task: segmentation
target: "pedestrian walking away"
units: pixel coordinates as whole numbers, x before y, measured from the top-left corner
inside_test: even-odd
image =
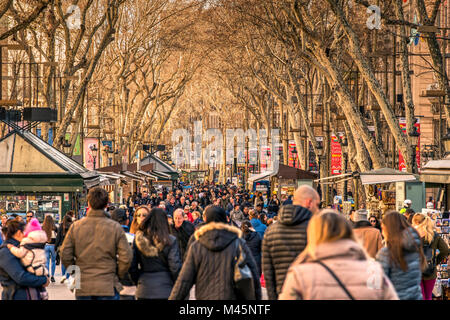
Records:
[[[133,258],[130,270],[130,274],[134,282],[137,286],[136,296],[138,300],[147,299],[168,299],[182,265],[180,251],[176,237],[170,235],[165,211],[159,208],[154,208],[148,216],[144,220],[136,234],[135,240],[133,244]]]
[[[283,205],[280,209],[278,216],[278,222],[271,225],[267,230],[264,237],[262,245],[262,267],[267,289],[267,293],[269,300],[276,300],[282,288],[288,268],[297,256],[305,249],[307,242],[307,237],[306,230],[313,213],[318,211],[318,207],[320,200],[318,193],[313,188],[304,185],[298,188],[294,195],[294,205]]]
[[[170,296],[169,300],[183,300],[188,296],[191,288],[195,283],[195,296],[197,300],[236,300],[238,296],[234,286],[234,268],[231,268],[234,264],[235,259],[243,253],[244,260],[242,266],[247,265],[251,271],[253,284],[254,296],[257,300],[261,300],[261,289],[256,264],[250,251],[242,237],[242,232],[237,228],[227,224],[226,213],[221,207],[215,206],[208,206],[205,210],[205,224],[197,230],[187,252],[187,256]]]
[[[106,216],[105,211],[109,200],[107,190],[97,187],[89,190],[87,198],[89,209],[87,216],[83,219],[75,222],[71,225],[61,248],[61,262],[66,268],[72,265],[78,266],[80,270],[80,287],[75,290],[75,295],[78,300],[116,300],[120,298],[119,293],[122,289],[119,279],[125,276],[130,266],[132,258],[132,251],[128,243],[125,233],[119,224]]]
[[[384,273],[380,264],[371,260],[362,247],[355,239],[351,224],[339,213],[330,209],[325,209],[312,217],[307,229],[308,243],[305,249],[290,266],[286,279],[279,297],[280,300],[291,300],[296,299],[311,300],[399,300],[392,284]],[[371,282],[371,278],[378,279]]]

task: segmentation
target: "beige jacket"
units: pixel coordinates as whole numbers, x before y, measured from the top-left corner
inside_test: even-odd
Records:
[[[379,230],[371,226],[356,228],[353,230],[356,238],[359,242],[365,249],[371,258],[375,258],[375,257],[379,250],[383,248],[381,233]]]
[[[61,248],[61,260],[65,267],[72,265],[76,265],[80,268],[81,278],[80,289],[76,289],[76,296],[114,296],[114,288],[119,292],[123,289],[119,282],[119,277],[122,278],[126,273],[130,266],[132,258],[132,251],[129,245],[124,231],[119,223],[113,220],[108,218],[103,210],[94,210],[90,209],[86,217],[73,223],[69,229]]]
[[[13,255],[20,259],[22,264],[26,269],[29,272],[38,276],[48,275],[48,272],[45,266],[46,262],[45,245],[47,241],[47,236],[45,231],[41,230],[31,231],[25,238],[21,240],[20,247],[11,246],[10,250]],[[39,248],[27,249],[24,245],[37,245],[41,244],[45,248]]]
[[[371,259],[368,259],[362,247],[357,243],[351,240],[340,240],[335,242],[321,244],[316,249],[316,259],[320,260],[332,270],[356,300],[398,300],[398,297],[392,284],[384,273],[380,264]],[[313,260],[304,252],[297,257],[290,267],[285,280],[279,299],[284,300],[302,299],[307,300],[343,300],[350,299],[338,283],[324,267],[317,263],[312,262]]]

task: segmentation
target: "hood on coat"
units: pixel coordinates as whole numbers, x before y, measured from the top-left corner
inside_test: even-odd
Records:
[[[251,223],[254,229],[260,228],[263,224],[262,223],[259,219],[254,218],[250,220]]]
[[[28,236],[22,239],[21,244],[41,243],[46,243],[48,239],[47,240],[47,235],[45,231],[41,230],[34,230],[36,231],[31,231],[28,235]]]
[[[315,251],[315,255],[314,260],[305,250],[300,254],[295,261],[295,263],[300,263],[309,262],[315,260],[321,260],[337,258],[345,258],[353,260],[367,260],[368,257],[365,251],[361,245],[353,240],[349,239],[343,239],[338,241],[322,243],[317,246]]]
[[[195,239],[208,249],[212,251],[221,251],[226,248],[229,244],[237,238],[242,236],[242,231],[238,228],[224,223],[216,222],[210,222],[200,227],[194,234]]]
[[[281,207],[281,208],[278,214],[278,222],[284,225],[297,225],[309,220],[312,216],[311,211],[301,206],[297,205],[288,204]]]
[[[158,251],[162,251],[164,249],[164,245],[161,243],[157,243],[156,246],[152,244],[150,240],[145,236],[144,235],[143,231],[138,231],[135,236],[136,245],[140,252],[146,257],[157,257],[158,255]]]
[[[409,228],[403,231],[402,238],[402,242],[404,250],[411,252],[413,252],[417,251],[417,248],[421,246],[421,241],[420,237],[416,231],[411,227],[409,227]]]

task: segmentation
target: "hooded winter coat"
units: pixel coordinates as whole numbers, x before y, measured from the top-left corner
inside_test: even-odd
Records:
[[[262,223],[259,219],[254,218],[250,220],[251,223],[256,232],[258,232],[262,239],[264,236],[265,232],[267,228],[267,226]]]
[[[135,240],[133,244],[133,260],[129,271],[133,282],[137,284],[136,297],[139,299],[168,299],[174,284],[182,265],[180,253],[177,240],[174,236],[170,235],[170,244],[165,246],[160,243],[155,245],[151,243],[149,239],[145,237],[143,231],[138,231],[135,236]]]
[[[261,257],[262,243],[262,239],[258,232],[252,231],[249,232],[249,233],[244,236],[246,243],[252,254],[257,266],[258,270],[258,274],[261,275],[261,263],[262,255]]]
[[[247,263],[252,273],[255,291],[256,300],[261,300],[261,289],[256,264],[252,255],[249,249],[242,238],[242,233],[240,229],[220,222],[209,222],[197,230],[194,234],[194,239],[188,249],[187,256],[176,282],[171,294],[168,300],[178,300],[185,299],[188,295],[192,286],[195,284],[195,294],[197,300],[235,300],[236,296],[233,286],[233,264],[236,253],[234,245],[235,241],[240,241]]]
[[[420,257],[419,253],[416,249],[421,247],[421,240],[419,236],[411,226],[408,230],[403,230],[403,246],[404,258],[407,264],[407,271],[403,271],[399,266],[397,266],[391,261],[389,248],[385,247],[380,250],[376,256],[376,260],[381,263],[385,273],[391,281],[395,288],[400,300],[422,300],[423,298],[420,285],[422,276]]]
[[[313,262],[313,260],[319,260],[327,266],[339,279],[355,300],[398,300],[398,297],[392,284],[384,273],[380,264],[367,257],[361,245],[354,241],[349,239],[338,240],[338,241],[319,244],[316,248],[315,253],[315,259],[311,258],[306,252],[302,253],[293,263],[289,269],[281,292],[279,298],[281,300],[302,299],[307,300],[340,300],[351,299],[344,290],[327,270],[320,264]]]
[[[303,207],[295,205],[286,205],[281,208],[278,215],[278,222],[270,225],[265,234],[262,245],[262,267],[265,280],[268,297],[269,300],[276,300],[282,288],[288,268],[294,260],[305,248],[307,243],[307,229],[308,223],[312,215],[311,211]]]

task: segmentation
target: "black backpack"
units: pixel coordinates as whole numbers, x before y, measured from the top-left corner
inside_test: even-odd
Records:
[[[429,277],[433,275],[437,265],[436,248],[432,248],[436,240],[436,233],[435,233],[431,242],[431,243],[427,244],[423,243],[423,250],[426,261],[427,266],[425,270],[423,272],[423,276],[425,277]]]

